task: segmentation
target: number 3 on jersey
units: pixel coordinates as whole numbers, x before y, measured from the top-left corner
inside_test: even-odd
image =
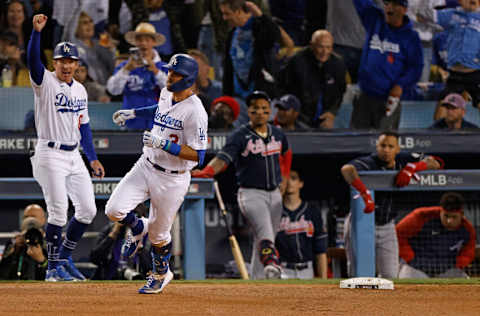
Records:
[[[170,134],[169,137],[172,142],[176,144],[178,143],[178,135],[174,134]]]

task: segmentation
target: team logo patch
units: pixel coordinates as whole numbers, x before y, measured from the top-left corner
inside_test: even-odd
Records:
[[[82,99],[74,97],[75,98],[70,98],[63,93],[58,93],[55,97],[55,102],[54,104],[56,107],[57,112],[62,112],[60,113],[69,112],[78,112],[86,109],[87,107],[87,99],[85,98]]]
[[[155,114],[154,123],[155,125],[159,126],[162,131],[166,129],[179,130],[183,130],[184,128],[183,129],[184,124],[182,120],[177,119],[172,116],[169,115],[169,112],[163,114],[158,112]]]
[[[199,128],[199,139],[202,141],[206,140],[206,138],[205,131],[201,128]]]

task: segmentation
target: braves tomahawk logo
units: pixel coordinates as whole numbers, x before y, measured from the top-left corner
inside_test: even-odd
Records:
[[[261,153],[262,156],[269,156],[281,153],[282,144],[281,141],[277,141],[273,135],[271,139],[266,145],[260,138],[254,140],[250,138],[248,141],[244,151],[242,152],[242,156],[246,157],[250,154],[248,153],[257,154]]]
[[[302,233],[306,233],[307,237],[312,237],[314,233],[314,229],[313,222],[308,220],[305,220],[305,216],[303,214],[298,221],[291,221],[289,217],[282,217],[280,224],[280,231],[284,231],[288,235]]]

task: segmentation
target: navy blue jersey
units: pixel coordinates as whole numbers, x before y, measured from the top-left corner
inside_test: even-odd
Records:
[[[413,153],[405,153],[401,152],[396,156],[394,168],[387,168],[387,163],[380,159],[376,153],[370,155],[357,158],[352,160],[347,164],[353,165],[357,171],[400,170],[406,166],[410,162],[417,162],[423,159],[423,154]],[[375,192],[375,205],[377,206],[375,212],[375,221],[377,225],[383,225],[394,219],[397,215],[398,211],[393,206],[393,192]]]
[[[449,269],[457,267],[463,269],[474,260],[476,239],[474,229],[472,225],[467,219],[463,218],[459,228],[455,230],[447,230],[441,222],[440,215],[441,207],[436,206],[432,207],[424,207],[416,209],[399,222],[396,227],[399,244],[399,251],[400,257],[407,261],[409,265],[426,273],[431,276],[441,273]]]
[[[314,261],[314,256],[326,252],[327,244],[327,233],[324,229],[320,211],[313,205],[307,202],[303,201],[299,208],[293,211],[288,210],[284,206],[279,231],[277,234],[275,244],[279,253],[281,262],[296,263],[302,263],[310,261]]]
[[[268,135],[264,138],[257,134],[248,123],[236,129],[228,138],[226,144],[223,148],[216,156],[229,164],[234,163],[236,170],[237,181],[240,187],[249,188],[254,188],[271,191],[277,188],[282,180],[279,157],[287,151],[289,146],[285,134],[275,126],[267,124]]]

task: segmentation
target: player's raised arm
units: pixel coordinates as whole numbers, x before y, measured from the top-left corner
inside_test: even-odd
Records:
[[[40,56],[40,40],[41,32],[45,26],[48,18],[42,14],[38,14],[33,17],[33,30],[31,35],[31,39],[29,42],[27,50],[27,62],[30,73],[33,80],[37,85],[41,85],[45,68],[41,61]]]

